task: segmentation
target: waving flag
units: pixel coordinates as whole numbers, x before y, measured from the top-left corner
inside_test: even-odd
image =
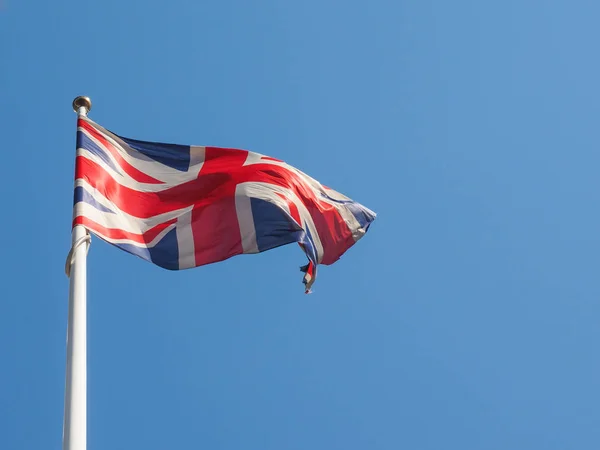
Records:
[[[375,215],[372,211],[329,188],[280,160],[243,150],[146,142],[117,136],[81,115],[78,122],[73,226],[81,225],[105,241],[166,269],[179,270],[221,261],[239,254],[257,253],[293,242],[298,242],[308,258],[308,263],[302,269],[307,293],[315,280],[317,264],[332,264],[365,234]]]

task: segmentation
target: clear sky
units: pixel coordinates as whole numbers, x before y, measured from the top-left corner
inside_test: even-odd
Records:
[[[600,297],[599,122],[600,118],[598,1],[471,0],[343,1],[54,1],[2,0],[0,8],[0,129],[2,133],[2,237],[0,316],[0,449],[60,449],[62,430],[68,283],[63,271],[70,238],[76,119],[70,104],[75,95],[89,95],[94,103],[90,118],[121,135],[144,140],[244,148],[280,158],[379,213],[368,234],[335,265],[321,268],[312,296],[304,296],[298,268],[306,259],[296,245],[182,272],[165,271],[94,238],[89,256],[88,316],[88,449],[350,450],[600,449]]]

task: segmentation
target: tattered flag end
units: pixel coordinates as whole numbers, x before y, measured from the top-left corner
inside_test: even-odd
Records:
[[[303,280],[303,284],[305,285],[305,294],[309,294],[312,293],[311,288],[314,282],[316,273],[316,268],[315,264],[310,260],[309,263],[299,269],[305,273]]]

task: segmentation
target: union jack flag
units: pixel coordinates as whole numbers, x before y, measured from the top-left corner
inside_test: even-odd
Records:
[[[79,116],[78,123],[73,226],[81,225],[105,241],[166,269],[180,270],[225,260],[235,255],[257,253],[296,241],[307,255],[308,263],[303,267],[305,288],[308,293],[315,279],[317,264],[332,264],[365,234],[376,215],[367,208],[328,188],[285,162],[256,153],[237,149],[181,145],[147,142],[121,137],[105,129],[84,116]]]

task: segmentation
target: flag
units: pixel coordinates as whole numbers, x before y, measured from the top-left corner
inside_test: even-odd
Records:
[[[221,261],[236,255],[257,253],[297,241],[309,260],[303,267],[305,289],[308,294],[315,279],[318,264],[332,264],[364,235],[376,216],[374,212],[316,181],[304,173],[280,160],[245,150],[148,142],[121,137],[105,129],[84,116],[79,116],[78,123],[73,226],[81,225],[103,240],[166,269],[181,270]]]

